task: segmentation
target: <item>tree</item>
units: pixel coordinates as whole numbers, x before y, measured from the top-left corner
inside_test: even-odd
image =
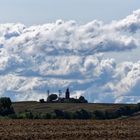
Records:
[[[44,99],[40,99],[40,101],[39,99],[40,103],[45,103]]]
[[[11,107],[12,103],[10,98],[8,97],[4,97],[0,98],[0,107],[4,108],[8,108],[9,109]]]
[[[11,106],[12,104],[11,99],[8,97],[4,97],[0,98],[0,115],[6,116],[4,115],[14,114],[15,113],[13,107]]]
[[[82,103],[87,103],[87,100],[82,96],[79,97],[79,102]]]
[[[56,100],[58,97],[56,94],[52,94],[48,96],[47,101],[47,102],[51,102]]]

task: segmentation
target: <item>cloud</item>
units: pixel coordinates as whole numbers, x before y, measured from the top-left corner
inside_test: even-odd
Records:
[[[138,47],[138,40],[132,36],[122,34],[116,30],[114,26],[114,30],[110,30],[110,25],[104,25],[98,21],[94,21],[89,23],[85,25],[78,25],[73,21],[66,21],[68,22],[60,21],[56,21],[56,23],[42,25],[27,27],[21,24],[15,25],[11,24],[1,25],[4,29],[0,30],[0,34],[3,34],[0,38],[1,42],[1,47],[2,49],[4,45],[5,46],[7,50],[13,53],[20,53],[24,55],[36,55],[38,52],[43,53],[46,55],[92,55],[96,53],[101,52],[120,51],[133,49],[137,47]]]
[[[42,25],[37,25],[29,27],[19,23],[15,24],[0,24],[0,92],[1,96],[11,96],[13,100],[38,100],[42,97],[43,98],[47,97],[46,91],[49,89],[52,93],[57,93],[60,88],[64,92],[67,87],[70,87],[73,96],[78,96],[83,95],[91,102],[138,102],[140,99],[139,93],[140,73],[140,61],[134,63],[130,62],[124,62],[118,63],[112,58],[104,58],[104,53],[113,52],[130,51],[140,46],[140,41],[138,35],[140,26],[140,13],[139,9],[124,19],[118,21],[114,21],[109,24],[104,24],[103,22],[95,20],[84,25],[79,25],[74,21],[65,21],[59,20],[54,23],[50,23]]]
[[[114,29],[114,27],[118,30],[120,31],[123,30],[128,32],[135,33],[140,30],[140,10],[136,10],[138,11],[135,11],[130,15],[126,17],[126,18],[119,21],[114,21],[112,25],[113,27]]]

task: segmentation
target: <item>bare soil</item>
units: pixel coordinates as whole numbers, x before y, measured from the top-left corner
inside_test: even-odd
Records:
[[[5,120],[0,120],[0,140],[47,140],[45,139],[52,140],[103,140],[116,140],[120,139],[125,140],[139,140],[140,138],[140,120],[138,119],[134,119],[114,120],[101,121],[89,120],[9,120],[3,119]]]

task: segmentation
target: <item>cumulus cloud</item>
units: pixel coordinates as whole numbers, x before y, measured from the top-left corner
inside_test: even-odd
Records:
[[[54,23],[49,23],[42,25],[37,25],[29,27],[19,23],[17,24],[0,24],[0,92],[1,96],[11,96],[13,100],[38,100],[42,97],[43,98],[47,97],[46,93],[47,89],[56,94],[60,88],[64,92],[65,88],[70,87],[73,96],[78,96],[83,95],[91,102],[138,102],[140,99],[139,93],[140,73],[140,61],[134,63],[130,62],[122,62],[118,64],[113,58],[104,59],[104,53],[111,52],[130,51],[140,46],[140,41],[138,36],[140,25],[140,10],[137,10],[124,19],[118,21],[114,21],[109,24],[104,24],[103,22],[95,20],[84,25],[79,25],[74,21],[65,21],[59,20]]]
[[[118,30],[122,30],[127,31],[132,33],[136,33],[139,29],[140,31],[140,10],[136,10],[138,11],[134,11],[133,14],[130,15],[126,17],[126,18],[119,21],[114,21],[112,25],[113,27],[114,29],[114,27]]]

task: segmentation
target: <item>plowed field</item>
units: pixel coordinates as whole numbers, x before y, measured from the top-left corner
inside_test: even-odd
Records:
[[[9,120],[3,119],[5,120],[0,120],[0,140],[6,139],[11,140],[43,140],[47,139],[52,140],[50,139],[57,140],[81,140],[108,139],[112,140],[121,139],[125,140],[130,139],[128,140],[140,139],[140,121],[138,120],[129,119],[123,120],[110,120],[104,121],[84,120],[85,121],[79,120]]]

